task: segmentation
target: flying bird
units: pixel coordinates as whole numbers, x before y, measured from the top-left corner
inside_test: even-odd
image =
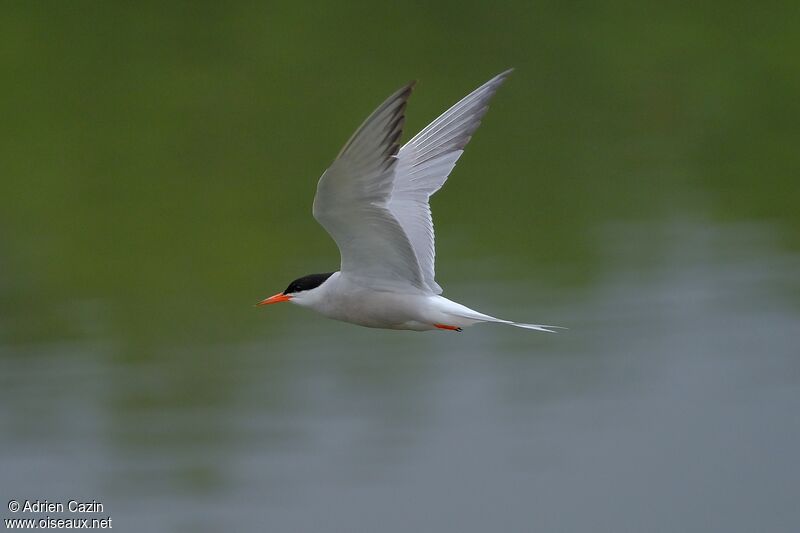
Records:
[[[501,319],[481,313],[441,296],[442,289],[435,280],[435,253],[434,230],[429,203],[430,197],[442,187],[488,108],[488,102],[509,74],[509,70],[492,78],[454,105],[405,144],[400,146],[406,106],[415,82],[408,83],[384,101],[355,132],[319,180],[313,204],[313,215],[339,246],[341,261],[340,271],[305,276],[292,281],[285,290],[259,302],[259,306],[287,302],[310,308],[327,317],[368,327],[419,331],[440,329],[460,332],[463,327],[485,322],[505,324],[527,329],[552,332],[551,326],[521,323]]]

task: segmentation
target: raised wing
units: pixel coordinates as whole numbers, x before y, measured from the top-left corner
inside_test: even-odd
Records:
[[[488,108],[488,103],[495,92],[512,70],[511,69],[494,77],[464,98],[426,127],[399,150],[395,170],[394,187],[387,207],[400,223],[411,244],[419,265],[423,281],[427,289],[439,295],[443,291],[435,280],[435,243],[434,230],[428,198],[442,187]]]
[[[414,84],[410,83],[392,95],[368,117],[346,144],[333,163],[320,178],[313,206],[313,215],[336,242],[340,251],[342,273],[358,279],[360,283],[375,289],[428,292],[412,245],[397,219],[387,207],[392,190],[400,138],[404,121],[404,110]]]

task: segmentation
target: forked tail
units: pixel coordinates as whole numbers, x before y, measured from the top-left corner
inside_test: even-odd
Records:
[[[540,331],[552,333],[558,333],[553,329],[567,329],[567,328],[558,326],[546,325],[538,325],[523,323],[514,322],[495,318],[495,319],[486,321],[490,322],[494,322],[509,325],[521,328]]]
[[[453,302],[442,297],[439,297],[441,301],[446,302],[448,313],[461,319],[460,324],[466,326],[481,322],[497,323],[504,324],[525,329],[534,330],[552,333],[556,333],[555,329],[568,329],[560,326],[543,325],[522,323],[505,320],[481,313],[460,304]]]

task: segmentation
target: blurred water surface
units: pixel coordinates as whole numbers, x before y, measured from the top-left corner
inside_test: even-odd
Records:
[[[7,499],[97,499],[122,531],[334,531],[793,532],[800,529],[800,414],[800,217],[799,42],[796,5],[775,3],[756,12],[747,4],[712,2],[696,7],[540,4],[375,6],[357,2],[331,8],[242,2],[223,4],[16,3],[8,5],[0,22],[0,57],[7,79],[0,89],[0,494]],[[438,237],[437,274],[447,296],[497,316],[570,327],[556,336],[485,325],[457,333],[383,332],[332,322],[288,305],[255,310],[251,305],[303,274],[336,269],[338,251],[309,215],[316,180],[354,128],[385,96],[412,77],[421,79],[408,111],[410,135],[474,87],[508,66],[516,67],[444,190],[433,201]]]

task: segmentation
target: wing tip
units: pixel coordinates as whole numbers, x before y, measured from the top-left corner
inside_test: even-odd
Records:
[[[416,79],[413,79],[396,91],[392,98],[390,96],[390,100],[398,99],[404,101],[404,105],[408,99],[415,88],[418,82]]]
[[[484,84],[487,85],[497,85],[501,84],[515,71],[515,67],[511,67],[496,75]]]
[[[491,87],[491,92],[489,96],[491,97],[496,89],[505,82],[506,79],[513,73],[515,69],[511,67],[493,77],[489,81],[485,83],[483,87]]]

